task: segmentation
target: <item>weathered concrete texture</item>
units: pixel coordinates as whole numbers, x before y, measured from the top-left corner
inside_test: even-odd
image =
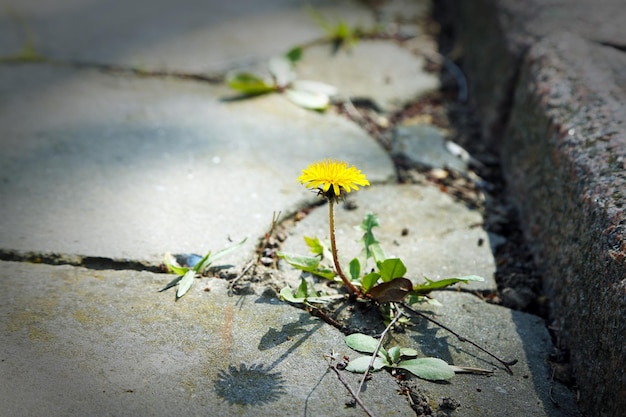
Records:
[[[552,300],[554,324],[564,346],[570,349],[578,387],[585,396],[586,408],[595,415],[620,415],[626,408],[626,346],[624,342],[626,327],[626,132],[622,123],[626,118],[626,83],[612,75],[610,63],[621,72],[626,66],[626,55],[607,47],[598,47],[567,32],[549,37],[531,49],[524,64],[504,147],[504,153],[512,192],[521,211],[529,235],[534,243],[538,261],[544,268],[545,285]]]
[[[4,411],[15,417],[41,415],[53,416],[110,415],[170,416],[180,414],[194,416],[274,416],[278,415],[343,416],[362,415],[361,411],[344,405],[351,398],[323,358],[334,349],[343,352],[348,350],[339,331],[304,312],[272,298],[254,296],[228,297],[224,280],[199,281],[186,297],[175,304],[170,293],[156,292],[172,277],[141,272],[90,271],[66,266],[57,267],[1,262],[0,283],[3,299],[0,309],[0,402]],[[379,372],[367,386],[368,406],[379,416],[409,415],[411,411],[405,398],[397,394],[397,385],[389,375]],[[344,373],[354,388],[358,383],[358,376]]]
[[[465,63],[485,129],[491,140],[502,148],[504,169],[514,198],[520,210],[526,233],[534,246],[537,261],[544,271],[545,284],[553,303],[554,326],[563,348],[569,349],[583,408],[591,415],[620,416],[626,408],[626,381],[623,370],[626,366],[626,284],[625,187],[626,129],[622,123],[626,118],[625,54],[618,49],[626,37],[626,12],[621,1],[527,2],[503,1],[460,2],[458,11],[460,34],[465,50]]]
[[[471,210],[433,186],[395,185],[383,185],[360,190],[349,198],[351,210],[346,210],[342,204],[335,207],[335,221],[338,252],[343,265],[347,265],[354,256],[364,262],[362,238],[364,231],[359,227],[367,213],[373,213],[379,218],[380,226],[373,229],[374,234],[388,257],[397,257],[403,260],[408,270],[407,277],[414,282],[424,282],[423,276],[434,279],[475,275],[484,277],[485,282],[471,282],[463,287],[471,290],[486,291],[495,291],[495,261],[490,247],[488,234],[481,228],[482,218],[479,212]],[[297,224],[283,248],[286,253],[310,254],[303,237],[317,237],[329,245],[328,206],[324,205],[318,208]]]
[[[623,47],[626,36],[626,28],[622,23],[626,18],[626,11],[621,0],[572,0],[565,2],[557,0],[534,0],[521,2],[513,0],[477,0],[470,2],[443,1],[444,5],[454,18],[460,41],[463,47],[463,66],[468,75],[472,99],[480,113],[484,136],[494,144],[500,143],[510,107],[523,56],[532,45],[547,35],[561,31],[569,31],[591,41]]]
[[[394,168],[386,152],[354,124],[334,114],[321,114],[300,109],[278,94],[249,100],[222,102],[232,94],[227,88],[170,80],[140,79],[60,68],[24,66],[0,68],[0,82],[5,93],[0,100],[3,151],[0,157],[0,194],[11,197],[1,199],[0,248],[7,250],[48,252],[158,261],[165,252],[204,252],[228,245],[228,236],[236,242],[248,236],[247,249],[234,255],[237,261],[247,260],[258,236],[262,236],[270,225],[273,212],[294,210],[313,197],[295,181],[301,170],[312,161],[329,156],[347,160],[363,169],[374,183],[395,179]],[[232,216],[232,207],[237,207],[237,216]]]
[[[448,291],[431,294],[443,306],[422,308],[433,312],[437,320],[487,349],[496,356],[507,361],[516,359],[520,362],[511,367],[512,374],[507,373],[498,361],[433,324],[427,322],[423,319],[413,319],[417,326],[402,334],[394,334],[388,345],[409,346],[418,349],[425,356],[439,357],[454,365],[494,370],[494,374],[488,377],[463,374],[457,374],[450,384],[424,384],[423,388],[434,398],[450,397],[459,401],[460,407],[456,410],[459,416],[479,415],[518,416],[547,416],[576,417],[580,414],[569,390],[561,384],[553,380],[546,362],[546,354],[553,345],[548,331],[537,326],[543,321],[535,316],[487,304],[469,294]],[[480,319],[475,315],[480,311]]]
[[[392,139],[390,153],[392,157],[399,159],[409,166],[414,166],[420,168],[432,168],[447,169],[466,174],[468,171],[468,161],[463,159],[458,155],[453,154],[450,150],[446,133],[440,129],[430,125],[420,124],[414,125],[401,125],[396,127]]]
[[[4,300],[0,307],[0,403],[12,416],[121,415],[152,415],[271,416],[282,415],[335,416],[364,416],[360,409],[344,407],[349,395],[334,373],[328,370],[324,355],[334,352],[354,358],[361,355],[346,347],[342,333],[307,313],[267,295],[227,296],[226,282],[218,279],[201,279],[181,301],[174,303],[171,294],[155,292],[172,276],[130,271],[93,271],[72,267],[0,262],[0,289]],[[548,400],[550,385],[544,359],[551,341],[539,318],[488,305],[468,294],[437,293],[435,297],[445,305],[435,310],[440,320],[506,358],[518,358],[511,376],[488,357],[418,318],[416,327],[405,333],[395,334],[388,342],[419,349],[426,355],[439,357],[460,366],[475,366],[495,370],[494,376],[458,375],[446,384],[418,381],[436,407],[446,396],[461,403],[456,415],[472,417],[526,416],[547,417],[576,416],[571,392],[554,383],[553,395],[561,408],[556,408]],[[406,397],[398,394],[398,383],[387,372],[379,372],[367,383],[362,398],[376,416],[413,415]],[[355,389],[361,377],[345,371],[341,373]]]
[[[22,1],[4,0],[3,4],[10,4],[10,15],[5,9],[0,23],[0,55],[6,56],[18,53],[29,37],[38,53],[56,60],[103,63],[151,69],[202,72],[222,71],[232,67],[233,62],[244,63],[283,53],[295,45],[326,36],[323,31],[307,12],[304,1],[296,0],[280,0],[268,2],[241,0],[226,2],[218,0],[188,0],[184,5],[166,0],[157,0],[148,2],[115,0],[103,4],[93,1],[56,0],[52,2],[38,0]],[[373,26],[373,15],[369,10],[354,3],[312,0],[307,3],[328,18],[331,22],[342,19],[351,24],[359,23],[365,27]]]
[[[307,49],[302,62],[298,66],[298,74],[304,79],[322,80],[337,87],[341,95],[352,98],[366,98],[372,100],[379,106],[387,111],[398,110],[403,104],[425,93],[438,89],[440,85],[437,74],[424,73],[423,68],[425,61],[422,57],[417,56],[395,44],[385,41],[361,41],[347,51],[341,50],[334,53],[332,47],[325,45]]]

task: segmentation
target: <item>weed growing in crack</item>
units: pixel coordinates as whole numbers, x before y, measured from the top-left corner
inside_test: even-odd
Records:
[[[307,109],[322,111],[327,109],[330,105],[332,97],[337,94],[337,89],[333,86],[317,81],[296,79],[295,64],[300,58],[302,52],[301,48],[294,48],[284,55],[275,57],[268,62],[269,78],[250,72],[232,72],[227,77],[227,83],[230,88],[247,96],[253,96],[270,93],[282,93],[291,101],[297,105]]]
[[[196,255],[190,256],[185,265],[181,266],[171,254],[166,254],[164,261],[164,265],[168,272],[174,273],[178,276],[172,280],[163,288],[158,292],[162,292],[178,285],[176,296],[176,300],[182,297],[191,287],[195,278],[200,276],[206,272],[216,260],[228,254],[242,246],[248,238],[245,238],[238,243],[222,249],[213,253],[210,251],[203,257]]]
[[[271,93],[282,93],[293,103],[303,108],[320,111],[326,110],[331,104],[331,100],[338,94],[337,88],[324,82],[297,79],[295,68],[297,62],[301,60],[305,48],[318,44],[331,44],[335,52],[343,47],[349,50],[359,39],[380,32],[377,28],[366,31],[357,26],[352,27],[345,20],[332,21],[313,8],[308,5],[307,10],[310,16],[325,33],[324,37],[312,41],[304,45],[295,46],[286,53],[272,58],[267,62],[268,78],[256,73],[245,71],[234,71],[227,75],[226,80],[228,87],[248,97]]]
[[[484,278],[473,275],[436,281],[426,278],[426,283],[414,284],[406,277],[407,269],[403,261],[398,258],[387,257],[373,233],[373,228],[380,225],[378,218],[373,214],[367,214],[361,224],[361,228],[364,232],[362,240],[365,256],[365,265],[356,257],[351,260],[348,267],[350,277],[346,276],[340,263],[336,246],[334,205],[344,198],[346,194],[363,186],[370,186],[366,177],[360,170],[341,161],[327,159],[314,163],[304,170],[298,180],[309,188],[317,189],[319,194],[329,202],[330,255],[333,262],[332,268],[327,266],[322,262],[328,258],[328,248],[317,238],[305,237],[306,242],[314,256],[303,256],[282,252],[277,255],[294,267],[320,277],[333,280],[339,278],[354,297],[369,299],[380,304],[403,301],[407,295],[410,304],[420,301],[426,301],[429,292],[447,287],[461,282],[482,281]],[[317,295],[310,288],[303,277],[298,290],[294,293],[287,287],[281,291],[281,297],[289,302],[304,303],[326,301],[327,297]],[[368,260],[373,260],[374,267],[370,273],[361,273],[366,269]]]
[[[344,283],[352,297],[363,301],[376,303],[388,325],[380,340],[360,333],[352,334],[345,338],[348,346],[358,351],[371,354],[349,362],[345,369],[354,372],[365,373],[364,379],[368,372],[385,368],[395,371],[401,369],[427,380],[448,380],[458,372],[482,374],[491,373],[487,370],[453,366],[438,358],[417,358],[418,352],[410,348],[395,346],[387,349],[383,347],[384,334],[396,323],[406,323],[411,315],[426,319],[479,348],[502,363],[507,369],[516,362],[503,360],[413,308],[413,304],[424,302],[437,303],[427,295],[432,291],[471,281],[483,281],[482,277],[472,275],[448,278],[436,281],[425,278],[425,282],[415,284],[407,277],[407,269],[402,259],[386,256],[379,242],[374,236],[373,229],[380,226],[378,218],[372,214],[367,214],[360,226],[364,233],[361,240],[365,256],[365,265],[355,256],[348,265],[349,277],[345,274],[339,261],[335,235],[335,225],[334,206],[349,193],[370,184],[365,175],[355,167],[341,161],[326,159],[312,164],[304,170],[298,180],[308,188],[316,189],[321,197],[327,200],[329,208],[330,249],[317,238],[304,237],[313,256],[302,256],[279,251],[278,256],[294,267],[303,271],[319,277]],[[282,289],[279,296],[285,301],[310,307],[315,303],[323,303],[343,296],[319,294],[303,276],[295,293],[289,286]],[[369,272],[361,272],[368,270],[368,263],[374,264]],[[324,263],[332,257],[332,265]]]

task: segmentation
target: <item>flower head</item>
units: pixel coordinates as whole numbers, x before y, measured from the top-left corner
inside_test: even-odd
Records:
[[[343,197],[344,193],[348,193],[353,190],[358,190],[360,186],[369,186],[370,184],[365,175],[354,166],[349,166],[347,162],[325,159],[322,161],[315,162],[302,171],[302,175],[297,179],[308,188],[318,188],[322,194],[330,200],[337,200]]]

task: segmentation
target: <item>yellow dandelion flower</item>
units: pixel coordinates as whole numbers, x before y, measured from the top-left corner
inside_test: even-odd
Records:
[[[297,179],[308,188],[317,188],[330,200],[337,200],[342,197],[344,192],[348,193],[354,190],[358,190],[360,186],[369,186],[370,184],[365,175],[355,167],[343,161],[325,159],[322,161],[315,162],[302,171],[302,175]]]

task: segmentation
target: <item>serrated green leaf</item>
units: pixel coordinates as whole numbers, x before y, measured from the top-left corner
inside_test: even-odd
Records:
[[[370,246],[370,253],[375,262],[378,262],[387,258],[382,248],[379,243],[380,242],[377,242],[371,245]]]
[[[307,299],[319,297],[313,286],[308,283],[304,277],[301,277],[301,281],[294,295],[295,298],[300,299]]]
[[[360,226],[363,231],[370,232],[375,227],[379,227],[380,223],[378,217],[372,213],[367,213],[364,218]]]
[[[453,369],[443,360],[436,358],[427,358],[419,358],[400,361],[397,366],[399,368],[404,369],[421,378],[434,381],[445,380],[451,379],[455,374]]]
[[[313,238],[305,236],[304,237],[305,242],[309,248],[310,252],[314,254],[315,255],[323,255],[324,251],[324,245],[320,242],[318,238]]]
[[[337,276],[335,272],[333,270],[326,268],[318,268],[316,269],[308,272],[325,279],[332,280]]]
[[[344,298],[344,295],[324,295],[312,297],[305,297],[299,298],[294,296],[293,292],[290,287],[285,287],[280,291],[279,296],[282,300],[296,304],[301,303],[324,303],[336,299]]]
[[[360,276],[360,263],[358,259],[354,258],[350,261],[349,266],[349,270],[351,278],[352,281],[356,281]]]
[[[300,298],[305,299],[308,295],[308,285],[305,279],[301,277],[301,281],[294,295],[296,298]]]
[[[467,283],[470,281],[484,281],[484,278],[474,275],[457,278],[448,278],[436,281],[431,280],[426,277],[423,277],[426,279],[426,283],[417,285],[413,287],[413,293],[418,294],[426,294],[432,291],[442,289],[460,282]]]
[[[370,371],[377,371],[381,369],[386,366],[390,366],[386,361],[386,360],[379,356],[376,357],[371,369],[369,366],[371,361],[371,357],[367,356],[363,356],[352,360],[351,359],[345,369],[348,371],[356,373],[364,373],[369,370]]]
[[[277,255],[279,258],[283,259],[295,268],[302,270],[327,279],[332,279],[336,276],[335,272],[330,269],[319,266],[320,258],[318,257],[301,256],[283,252],[278,252]]]
[[[467,275],[469,276],[464,276],[456,278],[454,279],[457,279],[465,281],[467,283],[468,281],[483,282],[484,282],[485,279],[483,277],[475,275]]]
[[[346,336],[344,340],[349,347],[357,351],[364,353],[372,353],[375,351],[379,341],[371,336],[359,333],[355,333],[350,335]],[[387,356],[387,353],[382,346],[379,350],[378,355],[385,357]]]
[[[362,288],[365,293],[367,293],[376,283],[380,277],[380,274],[377,272],[371,272],[363,277],[362,280]]]
[[[281,251],[277,253],[277,256],[282,259],[283,259],[291,265],[298,269],[307,270],[312,268],[316,268],[319,264],[321,258],[317,257],[305,256],[297,255]]]
[[[277,87],[258,76],[251,73],[241,72],[229,76],[227,80],[227,85],[232,89],[248,95],[256,95],[276,91]]]
[[[317,110],[324,110],[328,108],[330,104],[330,99],[328,95],[322,93],[303,90],[299,90],[294,88],[287,88],[284,92],[286,97],[295,104],[306,109]]]
[[[192,285],[196,275],[196,271],[190,269],[182,278],[179,283],[178,290],[177,288],[176,298],[178,299],[185,295]]]
[[[375,262],[381,261],[385,259],[384,253],[378,242],[374,236],[372,229],[381,225],[380,224],[378,218],[373,213],[367,213],[360,226],[365,232],[361,240],[364,248],[366,259],[373,258]]]
[[[407,271],[407,269],[401,259],[397,258],[388,258],[378,264],[380,273],[382,278],[383,282],[387,282],[400,277],[404,277]]]
[[[300,302],[295,297],[290,287],[285,287],[279,292],[279,297],[284,300],[289,302],[296,303]]]

